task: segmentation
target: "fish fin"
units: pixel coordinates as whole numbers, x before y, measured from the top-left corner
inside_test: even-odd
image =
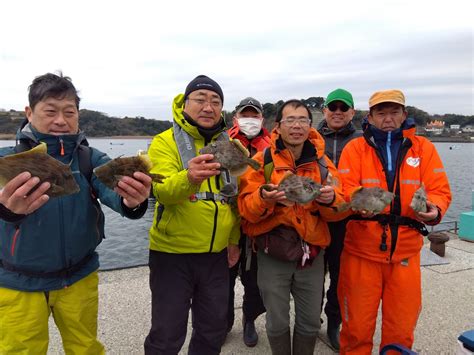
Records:
[[[139,159],[145,164],[149,171],[153,166],[153,165],[150,158],[148,154],[144,153],[138,155]]]
[[[237,195],[236,193],[238,190],[239,189],[235,186],[236,185],[231,183],[231,184],[226,185],[220,190],[220,194],[223,196],[228,197],[233,197]]]
[[[343,203],[342,203],[334,207],[334,209],[338,212],[344,212],[348,211],[350,207],[350,203],[345,202]]]
[[[247,170],[247,165],[246,165],[239,169],[237,169],[229,170],[230,175],[235,176],[240,176],[244,174]]]
[[[330,186],[337,186],[338,184],[338,179],[333,176],[329,171],[326,180],[325,185]]]
[[[253,159],[250,159],[249,157],[248,163],[250,166],[251,167],[255,170],[259,170],[261,168],[261,164],[257,161]]]
[[[241,143],[239,139],[234,139],[233,138],[232,143],[248,157],[250,156],[250,153],[248,149],[244,147],[242,143]],[[254,170],[258,170],[258,167],[257,169]]]
[[[47,145],[45,142],[41,142],[41,143],[29,150],[15,154],[15,156],[22,156],[32,154],[32,153],[37,154],[47,154]]]
[[[152,179],[152,181],[156,182],[157,183],[163,183],[163,181],[166,177],[160,174],[149,174]]]
[[[285,171],[285,172],[282,178],[279,183],[280,184],[287,178],[292,175],[295,175],[290,171]]]
[[[354,196],[355,195],[363,190],[365,188],[362,186],[357,187],[353,192],[352,191],[350,198],[351,196],[351,201]]]

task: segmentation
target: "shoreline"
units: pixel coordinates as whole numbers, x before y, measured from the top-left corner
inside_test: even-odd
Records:
[[[429,137],[423,136],[432,142],[455,143],[474,143],[474,137],[458,137]],[[88,139],[121,139],[125,140],[136,139],[146,139],[151,140],[155,137],[154,135],[138,136],[124,135],[126,136],[87,136]],[[0,133],[0,140],[15,140],[16,136],[15,134],[6,134]]]
[[[132,136],[128,135],[126,136],[87,136],[87,139],[150,139],[150,140],[154,138],[154,135],[140,136]],[[0,133],[0,140],[15,140],[16,136],[15,134],[8,134]]]

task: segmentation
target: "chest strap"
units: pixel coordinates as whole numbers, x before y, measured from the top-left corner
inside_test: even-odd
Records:
[[[429,232],[426,227],[423,223],[409,217],[392,214],[379,214],[373,217],[369,218],[365,218],[357,214],[349,217],[349,220],[374,221],[376,221],[384,228],[381,237],[380,251],[387,251],[387,243],[386,245],[387,236],[386,232],[388,228],[388,226],[392,226],[396,227],[401,226],[406,226],[413,229],[417,230],[421,235],[426,236],[430,233]]]
[[[203,200],[208,201],[210,200],[218,202],[225,203],[227,202],[228,197],[218,193],[206,192],[197,192],[189,197],[189,198],[191,202],[195,202],[199,200]]]

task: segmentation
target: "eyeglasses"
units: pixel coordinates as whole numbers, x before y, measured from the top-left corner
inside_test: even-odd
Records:
[[[214,108],[219,108],[222,106],[222,102],[218,99],[212,99],[209,101],[203,99],[195,98],[188,98],[188,100],[192,100],[193,101],[197,104],[201,106],[206,106],[204,105],[209,104]]]
[[[294,126],[297,124],[301,126],[302,127],[309,127],[311,122],[312,121],[308,118],[301,117],[299,118],[293,117],[289,117],[281,120],[281,123],[288,127],[293,126]]]
[[[336,103],[332,102],[327,105],[327,107],[331,112],[335,112],[339,109],[342,112],[347,112],[349,109],[351,107],[344,103]]]

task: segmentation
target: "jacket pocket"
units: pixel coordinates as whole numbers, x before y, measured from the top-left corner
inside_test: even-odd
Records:
[[[156,222],[155,226],[157,230],[165,234],[166,234],[166,229],[171,219],[172,214],[169,207],[165,209],[165,206],[160,204],[157,208],[156,215]]]

